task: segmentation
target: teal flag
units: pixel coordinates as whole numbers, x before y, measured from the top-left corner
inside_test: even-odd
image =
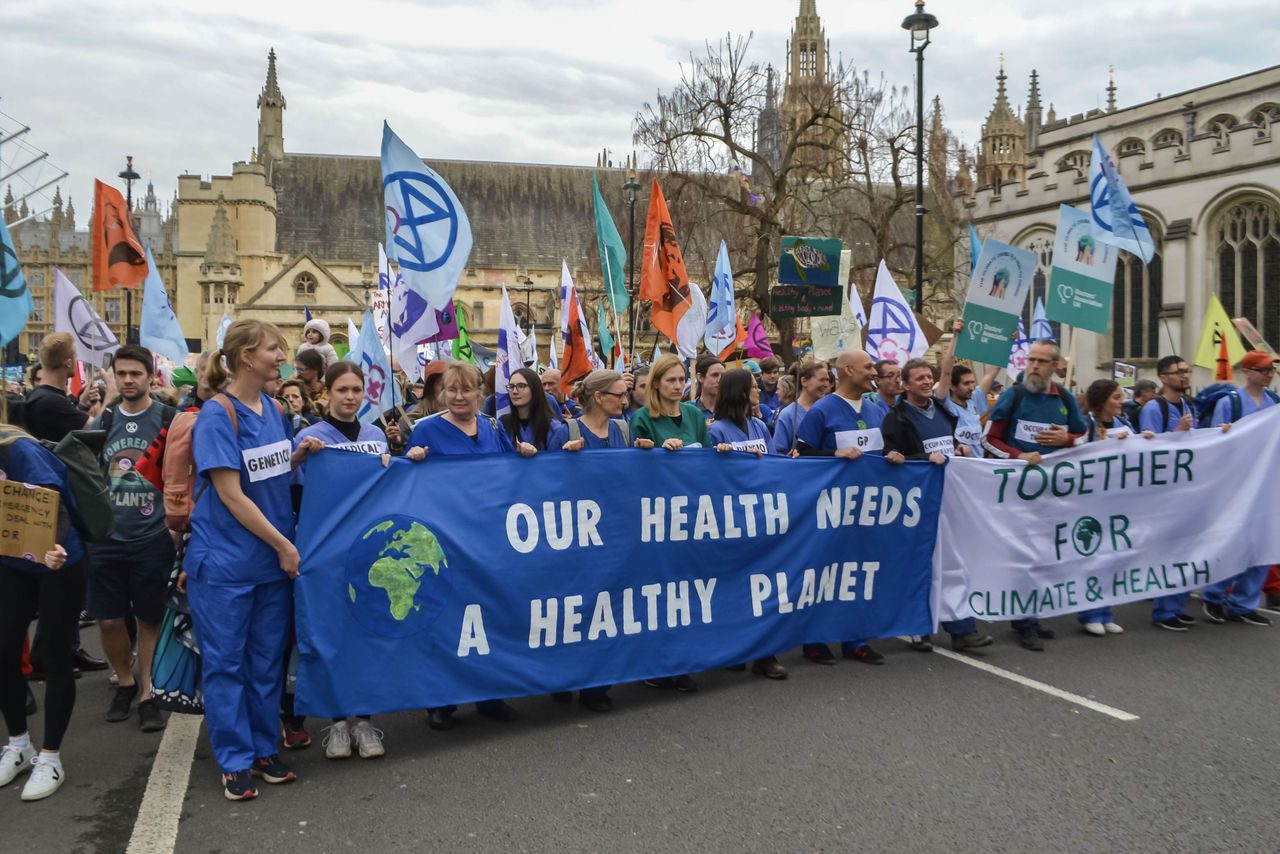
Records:
[[[601,351],[604,356],[606,364],[612,361],[614,353],[614,341],[610,331],[607,315],[603,301],[598,301],[597,308],[598,338],[601,346]]]
[[[625,280],[626,253],[622,240],[603,200],[596,177],[593,175],[594,204],[597,238],[605,290],[613,306],[615,313],[621,314],[627,311],[629,306],[629,297]]]
[[[472,364],[476,364],[475,356],[472,347],[467,329],[467,313],[462,303],[456,303],[455,308],[455,314],[459,336],[452,341],[452,358],[457,361],[466,362]]]
[[[6,345],[19,335],[33,309],[33,301],[25,280],[19,260],[6,224],[0,216],[0,347]]]

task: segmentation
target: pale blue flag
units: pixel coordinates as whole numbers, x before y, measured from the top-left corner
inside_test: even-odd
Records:
[[[33,300],[30,293],[8,229],[2,217],[0,217],[0,346],[4,346],[19,335],[33,309]]]
[[[511,408],[508,387],[511,376],[516,371],[524,367],[520,346],[521,333],[516,323],[505,284],[502,288],[502,301],[496,358],[495,389],[496,415],[500,416],[509,413]]]
[[[225,335],[227,330],[232,323],[232,319],[228,313],[224,312],[223,316],[216,331],[216,345],[219,349],[223,346]]]
[[[473,240],[469,220],[460,202],[448,184],[419,158],[384,122],[381,156],[386,232],[386,249],[389,259],[396,261],[408,287],[432,307],[448,306],[471,252]]]
[[[1044,340],[1056,340],[1046,312],[1045,306],[1042,298],[1037,296],[1033,313],[1031,337],[1031,341]]]
[[[148,271],[144,284],[139,338],[142,345],[159,354],[181,364],[189,353],[186,341],[149,247],[146,251]]]
[[[1096,133],[1093,137],[1093,149],[1090,172],[1090,188],[1092,215],[1096,235],[1099,240],[1141,257],[1144,263],[1150,263],[1155,253],[1155,245],[1149,229],[1107,152]]]
[[[1016,382],[1020,376],[1025,370],[1031,341],[1027,338],[1023,321],[1019,319],[1015,338],[1006,369],[1008,379],[1012,382]]]
[[[969,244],[971,259],[971,275],[976,274],[977,265],[981,252],[982,243],[971,221],[968,225]]]
[[[704,335],[704,343],[709,353],[718,356],[737,341],[738,322],[736,315],[733,278],[726,241],[722,240],[719,248],[711,290],[711,296]]]
[[[379,337],[370,307],[366,309],[356,343],[349,357],[361,368],[365,378],[365,397],[357,414],[358,421],[370,423],[376,420],[386,411],[394,407],[393,387],[394,383],[388,355]]]

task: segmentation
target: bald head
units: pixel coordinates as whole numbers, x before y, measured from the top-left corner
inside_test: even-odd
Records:
[[[876,373],[874,363],[869,354],[861,350],[850,350],[839,353],[835,363],[838,387],[836,391],[843,396],[856,398],[871,390]]]

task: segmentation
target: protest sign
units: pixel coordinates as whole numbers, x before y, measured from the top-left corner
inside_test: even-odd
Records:
[[[1060,205],[1059,222],[1055,238],[1049,291],[1047,295],[1046,314],[1049,319],[1100,334],[1107,333],[1111,316],[1112,296],[1118,249],[1097,239],[1090,215],[1066,205]]]
[[[839,312],[841,301],[841,293],[839,288],[822,287],[816,288],[801,286],[779,284],[770,289],[770,316],[775,319],[806,317],[817,315],[831,315]]]
[[[1274,473],[1280,465],[1280,406],[1241,420],[1226,436],[1216,429],[1096,442],[1051,455],[1033,467],[1020,461],[955,459],[949,463],[935,555],[941,621],[969,617],[998,620],[1053,616],[1180,592],[1228,579],[1247,568],[1280,562],[1280,512],[1274,501]],[[1001,536],[991,536],[991,519],[1000,519]]]
[[[848,249],[840,252],[840,305],[836,314],[811,317],[810,330],[815,358],[826,360],[832,359],[845,350],[862,349],[862,327],[852,306],[849,295],[850,281],[851,253]],[[861,309],[860,298],[855,289],[853,298],[859,301],[859,314]]]
[[[1274,354],[1276,352],[1248,318],[1236,317],[1231,319],[1232,323],[1243,337],[1249,344],[1251,348]]]
[[[0,479],[0,505],[4,513],[0,521],[0,555],[25,559],[40,562],[56,543],[56,528],[59,506],[59,494],[56,490]]]
[[[963,326],[957,338],[955,352],[956,357],[997,365],[1005,363],[1013,346],[1018,321],[1029,292],[1036,265],[1033,253],[988,238],[984,241],[974,274],[970,280],[963,316]]]
[[[944,469],[923,462],[894,466],[875,456],[847,464],[689,450],[657,459],[653,451],[619,450],[541,455],[525,461],[511,457],[392,459],[387,469],[377,457],[329,449],[310,458],[298,536],[302,572],[295,589],[300,660],[297,709],[307,715],[368,714],[495,698],[525,696],[709,669],[752,660],[809,642],[919,634],[930,629],[931,563]],[[459,485],[441,493],[438,483]]]
[[[842,283],[839,274],[842,240],[835,238],[784,236],[781,241],[781,250],[778,275],[778,284],[832,288]]]

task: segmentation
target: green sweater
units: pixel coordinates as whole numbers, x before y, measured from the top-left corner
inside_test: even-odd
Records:
[[[679,438],[686,447],[696,444],[704,448],[710,447],[709,436],[704,415],[696,405],[683,401],[680,405],[681,414],[679,425],[673,417],[663,416],[653,419],[647,407],[642,407],[633,414],[630,424],[633,439],[642,438],[653,440],[655,447],[661,447],[664,442],[671,438]]]

